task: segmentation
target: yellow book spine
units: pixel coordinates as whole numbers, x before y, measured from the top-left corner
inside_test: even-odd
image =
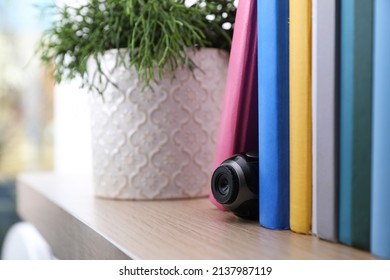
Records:
[[[311,0],[290,0],[290,61],[290,169],[290,226],[292,231],[306,234],[310,233],[312,216],[312,145],[311,88]]]

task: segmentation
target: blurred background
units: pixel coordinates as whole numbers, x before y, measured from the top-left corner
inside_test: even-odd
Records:
[[[41,34],[49,25],[53,18],[48,14],[43,13],[43,7],[52,4],[59,4],[78,5],[89,0],[0,0],[0,253],[5,234],[9,228],[21,219],[17,216],[15,198],[16,194],[15,187],[18,174],[25,172],[48,171],[64,174],[79,174],[91,176],[92,172],[92,159],[88,95],[85,89],[80,89],[81,80],[66,81],[55,86],[50,74],[50,69],[43,69],[35,52]],[[186,0],[186,4],[191,4],[197,0]]]
[[[53,95],[54,85],[48,70],[41,67],[38,59],[34,54],[38,39],[45,25],[41,12],[37,7],[53,1],[47,0],[0,0],[0,252],[4,235],[10,226],[20,219],[16,214],[15,197],[15,185],[16,177],[20,172],[53,170]]]

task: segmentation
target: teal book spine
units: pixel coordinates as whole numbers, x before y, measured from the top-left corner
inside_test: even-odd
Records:
[[[373,144],[372,179],[372,206],[371,245],[371,253],[384,259],[390,259],[390,160],[390,63],[390,0],[376,0],[374,10],[375,14],[374,23],[374,51],[373,104]]]
[[[259,221],[261,225],[267,228],[279,230],[284,229],[289,229],[289,206],[289,87],[289,0],[258,0],[258,91],[259,113],[259,178],[260,182],[259,199]]]
[[[370,244],[371,160],[372,82],[373,0],[342,0],[341,5],[341,29],[340,40],[341,44],[340,87],[340,178],[339,205],[339,242],[352,246],[369,250]]]

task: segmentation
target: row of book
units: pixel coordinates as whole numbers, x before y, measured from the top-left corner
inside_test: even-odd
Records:
[[[272,229],[290,229],[295,232],[316,235],[324,239],[368,250],[384,259],[390,257],[390,0],[245,0],[239,1],[232,47],[216,156],[216,166],[236,152],[259,151],[260,197],[260,225]]]

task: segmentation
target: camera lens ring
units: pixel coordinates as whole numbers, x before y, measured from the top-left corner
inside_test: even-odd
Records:
[[[212,182],[211,186],[212,188],[212,192],[216,201],[222,204],[227,204],[232,202],[236,199],[238,192],[238,177],[236,172],[230,166],[222,165],[215,170],[212,177]]]

